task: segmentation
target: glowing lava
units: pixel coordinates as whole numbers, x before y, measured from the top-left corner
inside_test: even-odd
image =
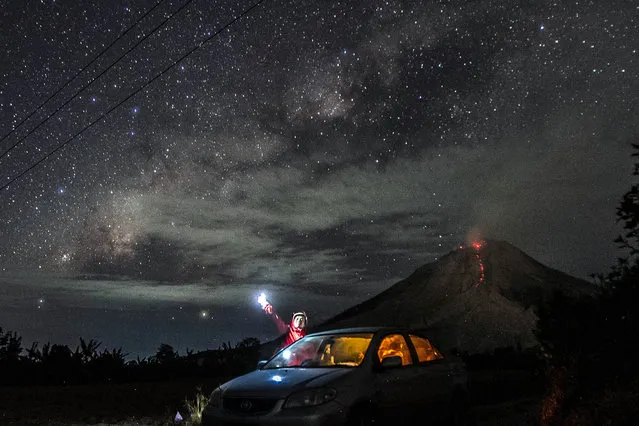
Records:
[[[474,248],[475,256],[478,262],[480,274],[479,280],[478,281],[475,285],[475,287],[477,287],[482,283],[484,282],[485,278],[485,274],[484,265],[481,256],[480,249],[484,246],[484,242],[482,241],[475,241],[470,245]]]

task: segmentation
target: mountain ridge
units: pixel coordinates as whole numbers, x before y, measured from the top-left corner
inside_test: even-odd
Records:
[[[435,261],[418,268],[411,275],[375,296],[348,309],[327,320],[311,331],[318,331],[334,328],[381,325],[398,326],[428,330],[442,347],[459,349],[471,353],[488,352],[500,347],[513,347],[528,348],[537,344],[534,332],[537,320],[537,309],[559,292],[571,297],[594,293],[593,284],[544,265],[511,244],[497,240],[485,240],[467,245],[463,245]]]

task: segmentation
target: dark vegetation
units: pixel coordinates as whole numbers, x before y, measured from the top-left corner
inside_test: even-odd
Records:
[[[591,275],[598,290],[593,295],[573,298],[559,292],[538,310],[537,336],[540,346],[530,351],[523,351],[518,348],[497,349],[493,354],[462,355],[466,362],[469,373],[469,388],[478,424],[523,425],[639,425],[639,363],[636,358],[639,350],[639,183],[635,182],[623,196],[617,210],[617,219],[623,226],[623,233],[615,241],[625,253],[607,273]],[[639,161],[636,161],[633,176],[639,176]],[[633,157],[639,157],[639,145],[634,145]]]
[[[624,425],[639,424],[639,364],[636,359],[636,354],[639,349],[639,223],[639,183],[635,183],[623,197],[617,211],[617,218],[623,225],[624,233],[615,240],[626,253],[611,269],[610,273],[593,276],[600,287],[597,295],[574,300],[558,295],[539,312],[538,335],[546,361],[547,393],[543,403],[542,424],[589,425],[602,425],[607,424]],[[634,176],[639,176],[639,162],[635,162]],[[639,145],[634,145],[634,157],[639,157]]]
[[[183,355],[178,354],[169,344],[161,344],[153,357],[127,361],[122,349],[103,349],[98,341],[80,339],[79,345],[73,349],[65,345],[47,343],[40,348],[36,342],[26,350],[22,348],[22,338],[15,332],[5,332],[0,329],[0,425],[86,424],[141,419],[138,424],[166,424],[179,410],[186,421],[190,414],[187,402],[206,396],[222,382],[254,369],[258,359],[260,341],[254,338],[247,338],[236,344],[225,343],[217,349],[195,354],[189,351]]]
[[[154,356],[130,361],[125,360],[126,355],[121,348],[115,349],[101,349],[101,343],[91,340],[80,339],[80,344],[73,350],[65,345],[47,343],[40,348],[36,342],[29,349],[23,350],[21,337],[15,332],[4,332],[0,329],[0,385],[67,385],[101,383],[114,383],[160,381],[191,378],[206,378],[238,375],[255,367],[257,361],[260,344],[259,339],[251,338],[245,339],[233,346],[229,343],[225,343],[218,349],[195,354],[190,351],[181,356],[169,344],[161,344]]]

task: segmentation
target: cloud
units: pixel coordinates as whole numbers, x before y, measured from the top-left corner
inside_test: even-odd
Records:
[[[423,221],[433,221],[445,197],[437,195],[440,190],[434,179],[451,168],[444,160],[425,157],[418,160],[398,160],[381,169],[374,165],[346,167],[319,180],[312,181],[299,170],[290,167],[257,169],[249,175],[228,180],[208,197],[195,197],[188,191],[179,190],[144,192],[119,192],[101,209],[95,212],[77,246],[75,259],[83,272],[118,275],[145,280],[179,283],[197,282],[216,277],[233,282],[260,277],[281,281],[322,282],[347,281],[361,271],[363,267],[350,264],[350,259],[344,259],[343,248],[329,242],[324,249],[310,248],[303,249],[304,237],[357,222],[358,244],[363,251],[375,251],[375,244],[368,242],[363,246],[365,236],[395,245],[395,249],[384,248],[391,256],[403,245],[406,251],[424,242]],[[321,234],[312,235],[314,245],[321,241]],[[352,241],[346,243],[349,251],[356,244]],[[417,226],[420,232],[410,233],[412,226]]]
[[[100,210],[98,217],[115,218],[117,233],[107,232],[110,250],[116,249],[119,240],[128,251],[135,243],[131,266],[150,253],[165,260],[137,268],[129,267],[127,275],[158,281],[163,275],[171,282],[186,282],[210,279],[231,282],[262,278],[280,282],[324,282],[347,281],[364,269],[355,257],[345,260],[342,252],[353,253],[356,245],[361,252],[392,258],[405,257],[429,259],[463,241],[467,232],[476,225],[487,237],[507,239],[538,256],[554,252],[561,242],[535,236],[534,230],[540,226],[555,229],[565,237],[579,234],[578,226],[596,228],[594,238],[602,238],[613,228],[596,227],[592,223],[611,214],[607,197],[617,188],[621,194],[628,174],[619,168],[615,169],[619,180],[604,187],[598,183],[616,161],[629,161],[623,152],[593,151],[593,134],[603,123],[591,123],[590,128],[567,107],[542,129],[504,129],[499,136],[478,146],[464,143],[464,135],[469,129],[464,125],[447,136],[447,142],[458,140],[459,144],[442,144],[424,150],[410,158],[399,157],[389,160],[382,165],[372,162],[339,166],[329,174],[316,175],[312,170],[267,162],[244,173],[213,173],[215,178],[185,168],[192,186],[115,194],[107,214]],[[597,205],[583,207],[590,212],[580,218],[568,214],[581,199],[601,200]],[[344,232],[343,244],[329,239],[322,245],[322,232]],[[195,195],[189,188],[210,185],[204,196]],[[316,248],[303,248],[303,236],[309,236]],[[414,144],[424,144],[426,136],[414,136]],[[614,142],[621,146],[625,138],[621,136]],[[553,256],[541,259],[553,264]],[[127,228],[135,238],[127,239]]]

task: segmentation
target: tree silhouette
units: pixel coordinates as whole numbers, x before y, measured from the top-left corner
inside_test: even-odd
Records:
[[[639,260],[636,255],[639,255],[639,183],[635,183],[628,192],[623,195],[622,200],[617,209],[617,220],[623,223],[624,233],[615,240],[621,247],[629,250],[629,256],[631,260],[635,259],[634,267]],[[639,177],[639,161],[635,163],[633,175]],[[639,144],[633,144],[633,148],[637,151],[631,155],[639,158]]]
[[[615,240],[627,251],[627,256],[619,259],[608,274],[599,274],[600,291],[595,298],[586,297],[576,300],[559,296],[540,309],[537,335],[544,348],[548,361],[548,382],[549,392],[544,402],[543,424],[565,423],[570,424],[632,424],[637,422],[626,423],[629,418],[639,419],[639,398],[639,367],[634,356],[639,343],[639,316],[637,312],[639,293],[639,185],[635,184],[624,194],[617,210],[617,219],[623,223],[624,233]],[[639,176],[639,161],[634,166],[634,175]],[[639,156],[639,145],[632,145],[635,150],[634,157]]]
[[[92,339],[87,342],[82,338],[80,338],[80,346],[76,349],[76,353],[80,353],[79,354],[83,363],[87,364],[91,362],[96,359],[98,355],[97,351],[101,345],[101,342],[98,342]]]
[[[239,342],[236,346],[236,348],[242,349],[249,348],[253,348],[257,346],[259,346],[260,342],[258,338],[248,337],[250,338],[246,338]]]
[[[260,342],[255,338],[246,338],[234,345],[230,342],[224,342],[219,349],[196,353],[188,348],[184,356],[180,356],[170,344],[162,343],[153,357],[126,361],[127,354],[121,348],[105,349],[100,352],[101,343],[93,339],[87,340],[81,338],[78,346],[73,350],[66,345],[46,343],[40,348],[38,342],[34,342],[26,350],[22,348],[22,337],[16,332],[0,329],[0,385],[31,384],[75,384],[134,381],[158,381],[186,377],[227,377],[242,374],[253,369],[257,361]]]
[[[155,360],[160,364],[165,365],[170,363],[174,361],[179,357],[177,353],[172,346],[168,344],[162,343],[158,349],[155,356]]]
[[[38,348],[38,342],[33,342],[30,348],[26,350],[26,358],[29,362],[34,364],[37,363],[42,362],[42,354],[40,350]]]
[[[22,338],[15,332],[8,331],[4,334],[1,327],[0,330],[0,362],[14,362],[14,363],[18,361],[22,352],[21,341],[22,343]]]

